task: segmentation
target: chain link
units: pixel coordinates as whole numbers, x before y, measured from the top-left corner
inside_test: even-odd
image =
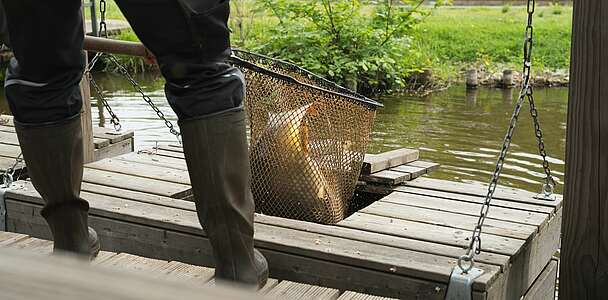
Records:
[[[101,37],[108,37],[107,27],[106,18],[106,7],[107,5],[106,0],[100,0],[100,9],[99,7],[100,13],[100,23],[98,35]]]
[[[1,175],[0,186],[2,188],[8,188],[12,185],[14,178],[15,170],[18,165],[23,162],[22,153],[20,153],[11,167],[7,168],[3,174]]]
[[[555,182],[551,174],[546,152],[544,147],[543,136],[538,116],[538,112],[535,105],[531,83],[532,52],[534,40],[534,36],[533,17],[535,9],[535,0],[528,0],[527,5],[527,21],[523,49],[523,62],[522,87],[512,115],[510,121],[495,168],[490,181],[485,199],[480,211],[478,221],[469,240],[469,244],[465,254],[458,259],[458,266],[464,274],[473,268],[476,255],[480,254],[482,247],[482,242],[481,235],[484,224],[490,209],[490,205],[497,187],[498,183],[512,139],[519,116],[525,101],[528,100],[530,107],[530,112],[534,122],[535,134],[537,138],[540,154],[543,159],[543,167],[547,176],[543,191],[546,195],[552,194]]]
[[[163,112],[156,106],[150,97],[146,95],[142,88],[135,80],[130,74],[126,68],[119,62],[115,56],[111,54],[106,54],[109,58],[116,66],[119,72],[123,75],[142,97],[145,102],[150,106],[161,120],[164,121],[165,126],[168,128],[171,134],[175,135],[181,145],[180,135],[181,137],[181,133],[177,131],[173,123],[167,119]]]

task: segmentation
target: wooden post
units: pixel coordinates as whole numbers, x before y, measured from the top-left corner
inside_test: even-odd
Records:
[[[477,71],[475,68],[471,68],[466,71],[466,85],[467,89],[473,89],[477,88],[478,84],[478,76]]]
[[[94,147],[93,140],[92,119],[91,108],[90,89],[88,80],[85,75],[80,83],[80,87],[83,101],[82,105],[81,114],[81,121],[83,138],[84,154],[84,162],[86,163],[94,161]],[[86,23],[83,19],[83,23],[85,35],[87,30],[86,27]],[[87,53],[85,50],[85,61],[88,62]],[[85,63],[85,68],[87,67],[87,64]],[[83,18],[84,20],[84,12],[83,14]]]
[[[574,8],[571,63],[571,77],[567,130],[566,163],[566,183],[564,195],[564,211],[559,293],[561,299],[567,300],[582,299],[606,299],[608,295],[608,53],[604,50],[608,42],[608,6],[604,0],[573,1]]]

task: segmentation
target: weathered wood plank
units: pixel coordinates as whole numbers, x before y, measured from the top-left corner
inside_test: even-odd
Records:
[[[378,172],[368,175],[361,175],[359,179],[369,182],[373,182],[388,185],[397,185],[402,183],[408,180],[410,180],[411,176],[409,173],[405,173],[392,171],[388,170]]]
[[[93,144],[94,142],[95,149],[100,149],[106,147],[110,145],[110,140],[108,139],[98,138],[94,137],[93,140]]]
[[[523,300],[534,300],[551,299],[555,299],[555,291],[558,267],[557,261],[551,260],[547,266],[536,280],[532,286],[528,291],[523,298]]]
[[[14,123],[13,118],[14,120],[13,116],[4,114],[3,114],[1,115],[0,116],[0,125],[4,126],[13,127],[14,127]]]
[[[344,293],[337,299],[340,300],[392,300],[395,298],[390,298],[378,296],[364,294],[348,291]]]
[[[128,139],[112,144],[108,146],[100,149],[94,149],[94,154],[95,160],[100,160],[106,158],[114,157],[120,155],[128,153],[133,151],[134,146],[133,145],[133,139]]]
[[[461,194],[477,196],[485,196],[487,193],[487,186],[479,183],[462,183],[422,177],[406,183],[407,186],[450,192],[461,193]],[[534,198],[538,194],[523,190],[501,186],[498,186],[494,195],[496,199],[508,200],[518,202],[552,207],[556,208],[561,207],[563,198],[561,195],[557,195],[558,200],[554,201],[538,200]]]
[[[394,269],[394,273],[428,279],[447,282],[451,269],[455,263],[455,259],[404,250],[392,247],[377,245],[324,235],[292,230],[258,223],[256,227],[256,244],[261,248],[272,249],[299,255],[316,257],[350,265],[359,265],[365,268],[385,271]],[[194,212],[160,207],[131,201],[120,201],[113,203],[115,199],[100,197],[98,199],[88,198],[91,208],[90,215],[105,215],[113,219],[120,218],[126,221],[140,223],[144,222],[149,226],[164,228],[168,230],[175,230],[196,235],[204,234]],[[487,269],[487,277],[479,278],[479,284],[483,285],[493,280],[500,268],[479,264]],[[399,250],[400,256],[395,259],[394,252]],[[31,212],[23,212],[27,217],[31,216]]]
[[[466,215],[430,209],[411,206],[409,207],[394,203],[378,201],[360,211],[360,213],[369,214],[386,217],[393,219],[405,220],[459,229],[472,230],[476,225],[478,221],[478,216]],[[485,222],[483,231],[490,234],[498,235],[517,239],[526,240],[530,239],[532,235],[536,233],[538,227],[488,218]]]
[[[472,227],[468,230],[452,228],[428,224],[373,215],[360,213],[356,213],[336,225],[350,228],[403,237],[431,242],[435,242],[454,246],[465,247],[469,245],[468,239],[471,233]],[[482,234],[483,243],[481,250],[511,256],[518,253],[524,244],[523,240],[487,234]]]
[[[157,150],[149,150],[153,153],[155,153],[155,155],[168,157],[173,158],[181,159],[185,159],[185,157],[183,153],[182,152],[170,151],[159,149]]]
[[[14,133],[7,132],[3,131],[0,131],[0,144],[13,145],[19,146],[19,142],[16,134]]]
[[[214,275],[214,270],[209,268],[198,266],[191,265],[180,262],[175,261],[171,261],[158,270],[162,273],[166,274],[166,277],[173,280],[191,282],[201,286],[204,285],[212,279]]]
[[[120,160],[110,158],[87,164],[85,167],[117,173],[158,180],[186,185],[190,185],[190,179],[187,171],[167,168],[158,166],[154,166],[130,161]]]
[[[271,298],[279,299],[310,300],[337,300],[340,294],[338,290],[329,288],[287,281],[283,281],[276,286],[276,287],[269,291],[266,295]]]
[[[15,133],[16,132],[14,127],[12,126],[0,125],[0,131],[11,133]]]
[[[379,154],[366,154],[364,160],[362,168],[362,174],[371,174],[417,160],[419,157],[419,151],[414,149],[407,149],[399,149]]]
[[[478,217],[481,206],[480,204],[446,199],[438,198],[427,196],[395,192],[379,200],[382,202],[388,202],[396,204],[401,204],[405,206],[403,209],[407,209],[407,206],[412,206],[431,209],[439,211],[449,212]],[[543,226],[548,219],[548,215],[544,213],[538,213],[503,207],[491,207],[487,218],[537,226]]]
[[[2,144],[0,147],[0,156],[2,156],[10,158],[14,158],[18,157],[21,153],[21,151],[20,147],[16,145]]]
[[[430,172],[434,171],[440,167],[440,164],[432,162],[425,161],[419,160],[417,160],[406,164],[406,166],[410,166],[423,168],[426,169],[426,173],[430,173]]]
[[[139,163],[146,164],[168,168],[182,170],[187,170],[186,160],[169,157],[151,154],[152,153],[128,153],[130,154],[121,155],[114,158],[117,160],[121,160],[135,162]]]
[[[467,195],[459,193],[450,192],[407,186],[399,186],[394,188],[393,190],[409,194],[429,196],[439,198],[463,201],[474,203],[483,203],[485,200],[485,196]],[[523,211],[538,212],[549,214],[553,213],[556,210],[552,207],[541,205],[531,204],[506,200],[496,199],[492,199],[492,207],[499,207],[512,208]]]
[[[113,129],[101,127],[93,127],[93,134],[95,138],[106,139],[110,140],[110,143],[114,144],[134,137],[134,131],[130,130],[117,132]]]
[[[53,242],[51,241],[34,238],[30,237],[31,238],[22,239],[16,242],[5,245],[3,246],[9,248],[21,250],[27,250],[28,252],[47,255],[51,253],[53,248]]]
[[[325,225],[301,221],[262,215],[255,215],[255,222],[310,232],[329,235],[339,237],[376,244],[388,246],[420,252],[439,255],[453,258],[457,258],[461,256],[463,251],[462,247],[446,245],[438,243],[406,238],[388,234],[382,234],[366,231],[331,225]],[[509,262],[509,256],[486,252],[482,252],[475,260],[483,263],[501,266],[503,268],[507,267]]]
[[[86,167],[85,166],[83,174],[83,181],[86,182],[110,186],[130,190],[149,193],[157,195],[181,199],[187,196],[191,195],[191,187],[187,185],[146,178],[135,176],[112,172],[94,169]]]
[[[81,188],[83,192],[88,192],[92,194],[97,194],[140,202],[187,210],[196,211],[195,204],[191,201],[182,200],[168,197],[151,194],[150,193],[127,190],[120,188],[113,187],[91,183],[83,182]]]
[[[183,149],[181,146],[171,145],[173,144],[168,144],[166,145],[160,145],[157,147],[159,150],[163,150],[172,152],[183,153]]]
[[[29,299],[68,300],[82,299],[85,294],[87,299],[94,300],[114,299],[119,300],[142,299],[152,300],[171,299],[212,299],[243,300],[258,299],[257,295],[240,291],[229,291],[225,289],[202,289],[183,283],[171,282],[146,276],[141,276],[91,266],[84,262],[65,257],[46,257],[42,258],[8,249],[2,249],[0,257],[0,286],[3,295],[8,299]]]
[[[413,179],[417,178],[427,173],[427,171],[425,168],[406,165],[402,165],[389,169],[392,171],[410,174],[410,178]]]
[[[9,232],[4,232],[0,231],[0,247],[4,247],[17,242],[30,238],[29,235]]]

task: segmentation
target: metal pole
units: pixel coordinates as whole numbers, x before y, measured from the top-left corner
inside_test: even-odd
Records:
[[[95,0],[91,0],[88,4],[89,8],[90,6],[91,22],[92,33],[94,36],[98,36],[99,34],[98,30],[98,25],[96,13],[96,7]]]

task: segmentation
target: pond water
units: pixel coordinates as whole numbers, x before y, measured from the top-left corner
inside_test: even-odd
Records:
[[[378,112],[368,153],[375,153],[403,147],[419,148],[422,159],[437,162],[443,166],[438,170],[432,173],[431,177],[466,182],[487,182],[492,172],[517,96],[517,90],[481,89],[469,92],[462,86],[454,86],[447,90],[424,97],[394,96],[379,99],[386,106]],[[95,75],[99,83],[106,92],[110,105],[121,120],[123,128],[135,130],[136,149],[149,148],[157,142],[175,142],[176,140],[152,110],[123,79],[111,75]],[[531,119],[526,108],[520,119],[500,184],[536,191],[540,191],[540,183],[544,177]],[[552,169],[559,184],[563,184],[567,102],[568,89],[562,88],[537,89],[535,93],[545,137],[545,143]],[[144,89],[169,120],[176,124],[176,118],[165,100],[162,80],[153,74],[136,76]],[[109,126],[107,113],[99,109],[100,105],[93,94],[93,115],[95,124]],[[0,112],[7,112],[8,108],[5,99],[0,98]]]

